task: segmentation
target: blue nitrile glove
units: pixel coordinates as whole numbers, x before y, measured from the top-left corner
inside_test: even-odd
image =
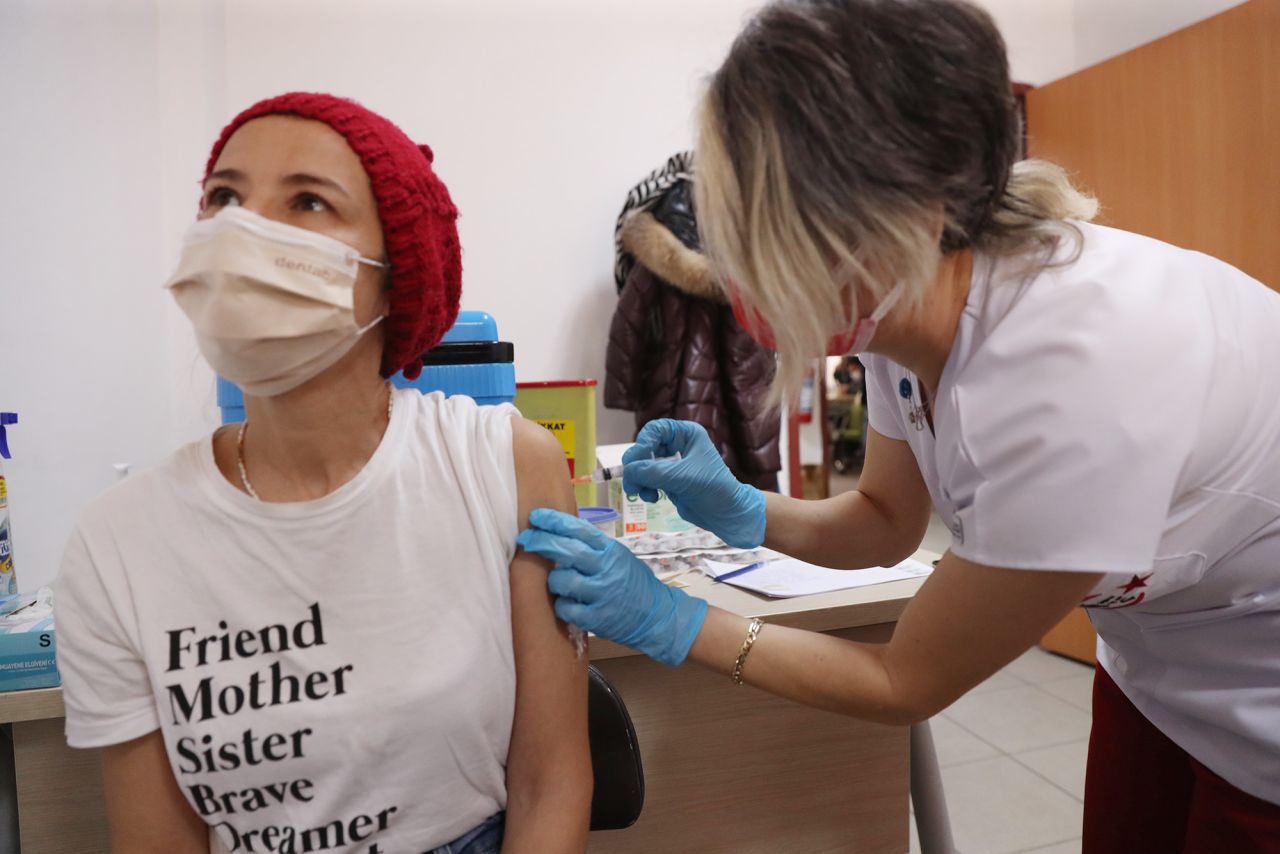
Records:
[[[675,667],[684,661],[705,619],[708,603],[664,584],[624,546],[584,520],[550,509],[535,509],[530,515],[530,527],[519,534],[517,545],[556,563],[548,578],[548,587],[557,597],[553,607],[560,620],[637,650],[666,665]]]
[[[667,494],[683,519],[715,534],[730,545],[741,548],[756,548],[763,544],[766,524],[765,497],[760,490],[739,482],[728,469],[704,428],[694,422],[660,419],[648,423],[641,429],[634,446],[623,455],[623,488],[629,495],[637,495],[649,502],[656,502],[658,488]],[[672,456],[680,453],[680,460],[653,459]]]

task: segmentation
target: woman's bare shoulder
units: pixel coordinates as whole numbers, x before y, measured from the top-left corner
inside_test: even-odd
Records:
[[[533,421],[518,416],[512,418],[512,440],[519,501],[519,514],[522,525],[530,511],[539,507],[552,507],[563,510],[573,508],[575,504],[564,452],[558,440],[547,430]]]

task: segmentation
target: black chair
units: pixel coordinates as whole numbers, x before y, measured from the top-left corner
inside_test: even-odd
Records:
[[[624,702],[614,687],[593,664],[589,668],[588,723],[590,748],[593,767],[594,791],[591,809],[590,830],[616,830],[630,827],[638,818],[643,807],[645,791],[643,770],[636,734]]]

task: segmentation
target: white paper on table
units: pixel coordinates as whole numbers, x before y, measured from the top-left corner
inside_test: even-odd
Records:
[[[774,598],[785,598],[829,592],[927,576],[932,572],[932,568],[916,560],[907,559],[893,567],[877,567],[853,570],[841,570],[825,568],[791,558],[782,558],[723,582]],[[709,560],[703,560],[703,571],[713,579],[743,567],[742,566]]]

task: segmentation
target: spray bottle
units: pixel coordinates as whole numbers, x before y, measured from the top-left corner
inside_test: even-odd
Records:
[[[17,585],[12,554],[12,545],[8,507],[7,488],[2,465],[0,463],[0,595],[7,595],[17,593]],[[18,422],[17,413],[0,412],[0,460],[12,458],[7,443],[6,427]]]

